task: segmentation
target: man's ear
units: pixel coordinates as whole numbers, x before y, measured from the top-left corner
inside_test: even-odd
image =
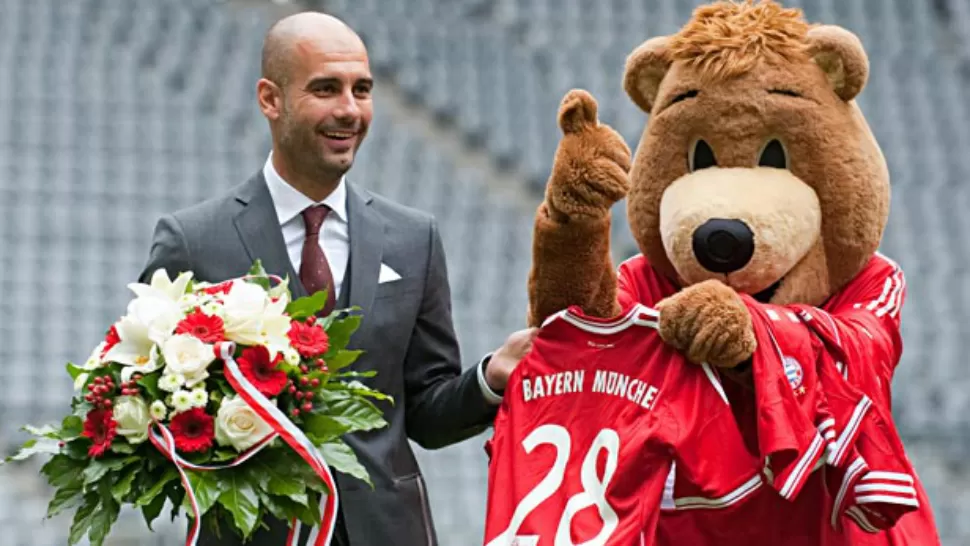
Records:
[[[667,53],[668,36],[662,36],[648,39],[638,47],[627,57],[623,81],[624,90],[633,101],[646,113],[650,113],[656,99],[660,84],[670,67],[670,63]]]
[[[866,84],[869,72],[869,60],[860,39],[853,33],[841,27],[830,25],[821,25],[813,28],[808,32],[809,52],[815,62],[824,72],[837,95],[844,101],[850,101],[860,93]]]

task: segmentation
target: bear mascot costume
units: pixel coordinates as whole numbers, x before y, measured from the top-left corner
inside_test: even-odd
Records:
[[[753,394],[758,387],[751,363],[758,351],[776,350],[756,335],[760,322],[787,321],[783,335],[772,341],[783,353],[806,347],[835,363],[842,379],[863,393],[891,429],[891,380],[901,355],[900,316],[906,284],[900,267],[877,251],[889,214],[890,190],[887,163],[855,100],[866,84],[870,65],[860,39],[842,27],[807,24],[800,10],[750,2],[716,2],[696,9],[690,21],[676,34],[647,40],[628,56],[623,79],[624,91],[650,117],[634,155],[615,130],[598,122],[596,100],[582,89],[569,92],[560,106],[559,124],[563,133],[534,227],[534,258],[529,277],[529,323],[536,327],[557,311],[576,305],[590,316],[611,318],[634,301],[660,310],[659,335],[692,362],[711,364],[722,377],[737,423],[753,453],[758,451]],[[881,526],[876,515],[857,510],[854,525],[830,521],[832,496],[803,494],[791,502],[769,492],[733,510],[680,510],[671,502],[661,515],[657,544],[854,545],[939,545],[929,501],[904,454],[907,475],[889,488],[907,498],[906,514]],[[611,206],[626,196],[628,221],[641,253],[614,268],[610,255]],[[824,490],[825,470],[813,471],[803,490]],[[676,466],[668,480],[676,498]],[[865,486],[854,494],[865,499]]]

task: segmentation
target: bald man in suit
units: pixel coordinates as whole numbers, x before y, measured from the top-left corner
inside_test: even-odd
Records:
[[[197,279],[213,282],[243,275],[258,258],[269,273],[289,277],[295,298],[329,287],[328,309],[359,306],[365,319],[350,343],[364,352],[353,368],[378,372],[369,385],[394,397],[395,405],[382,404],[389,427],[344,438],[370,473],[375,489],[350,476],[336,474],[341,509],[333,544],[344,546],[424,546],[437,544],[426,488],[408,438],[429,449],[441,448],[480,434],[491,425],[510,371],[530,348],[535,329],[513,333],[500,348],[463,372],[451,312],[450,291],[439,228],[432,216],[379,197],[345,178],[372,118],[372,80],[365,45],[354,31],[332,16],[309,12],[284,18],[270,29],[264,41],[261,78],[257,84],[258,104],[269,124],[274,146],[262,169],[229,193],[159,219],[149,259],[141,278],[146,279],[159,267],[171,274],[192,269]],[[282,546],[288,533],[286,523],[274,519],[252,537],[250,544]],[[219,538],[204,530],[199,546],[232,546],[244,543],[223,529]]]

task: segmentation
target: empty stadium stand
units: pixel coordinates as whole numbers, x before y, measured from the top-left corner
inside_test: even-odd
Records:
[[[216,0],[0,0],[0,219],[0,449],[4,454],[25,439],[15,424],[51,420],[61,413],[70,390],[63,362],[83,360],[129,300],[124,290],[144,265],[155,220],[164,213],[198,201],[239,183],[262,165],[270,140],[253,98],[262,33],[271,21],[268,10]],[[686,0],[332,0],[307,3],[345,18],[367,41],[379,87],[376,120],[350,177],[379,193],[435,214],[443,229],[457,327],[468,365],[524,322],[532,220],[558,139],[555,115],[561,96],[571,87],[589,88],[601,102],[601,118],[616,127],[634,148],[647,117],[624,96],[620,84],[625,56],[646,37],[676,31],[700,1]],[[970,2],[963,0],[790,0],[813,20],[843,25],[860,35],[871,56],[871,78],[860,102],[889,161],[894,187],[892,215],[882,251],[902,264],[909,278],[904,320],[905,356],[895,383],[895,416],[931,497],[947,545],[970,544],[970,466],[965,456],[970,444],[970,221],[964,211],[970,206]],[[481,437],[434,453],[420,451],[442,546],[479,544],[486,479]],[[0,542],[9,546],[65,544],[70,522],[63,516],[44,523],[47,489],[34,464],[0,466]],[[139,515],[126,513],[109,545],[177,544],[185,521],[162,522],[156,535],[145,539]],[[617,260],[636,252],[619,204],[615,223]],[[465,160],[470,153],[487,158],[488,173]]]

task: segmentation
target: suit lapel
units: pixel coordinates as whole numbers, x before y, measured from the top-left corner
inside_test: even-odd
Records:
[[[349,286],[349,305],[359,307],[365,318],[368,314],[373,302],[378,280],[383,251],[384,235],[384,221],[371,205],[372,197],[353,184],[347,181],[347,200],[350,246],[349,271],[344,280]]]
[[[234,224],[252,263],[259,258],[266,272],[289,278],[289,286],[293,299],[304,297],[307,293],[293,267],[288,255],[271,196],[261,171],[242,186],[237,194],[237,200],[245,206],[234,218]]]

